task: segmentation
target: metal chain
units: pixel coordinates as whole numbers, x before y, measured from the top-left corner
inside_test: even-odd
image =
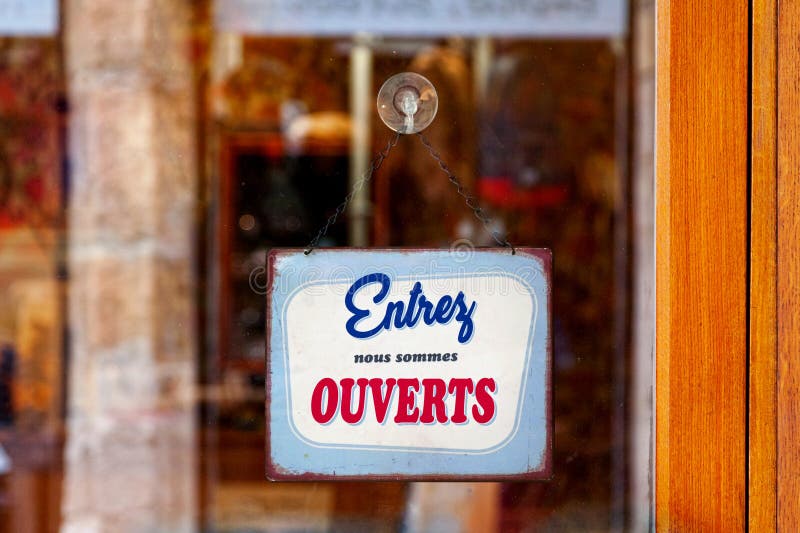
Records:
[[[504,247],[510,247],[513,255],[517,252],[515,248],[501,232],[491,227],[492,219],[478,203],[478,200],[468,192],[459,179],[444,161],[440,155],[433,147],[429,141],[421,132],[417,132],[417,135],[432,157],[437,161],[438,165],[447,176],[449,180],[455,187],[458,194],[464,198],[466,205],[470,208],[477,219],[481,221],[487,231],[498,244]]]
[[[417,135],[432,157],[437,161],[438,165],[455,187],[458,194],[464,198],[466,204],[473,212],[476,218],[480,220],[486,230],[500,246],[511,248],[512,255],[516,254],[516,249],[505,237],[502,233],[491,227],[492,219],[478,203],[477,199],[468,192],[459,179],[444,161],[429,141],[420,131]],[[402,132],[398,132],[389,140],[385,148],[376,155],[361,178],[354,185],[350,192],[336,209],[316,235],[309,243],[304,251],[304,255],[309,255],[317,246],[322,237],[326,235],[329,229],[346,210],[349,204],[358,192],[368,183],[387,157],[392,148],[397,145]]]
[[[397,132],[388,142],[385,148],[376,155],[363,175],[354,185],[350,192],[336,209],[316,235],[309,243],[304,251],[304,255],[309,255],[318,245],[320,239],[326,235],[329,229],[346,210],[349,204],[355,196],[371,179],[373,175],[380,167],[383,162],[388,156],[392,148],[398,144],[401,133]]]

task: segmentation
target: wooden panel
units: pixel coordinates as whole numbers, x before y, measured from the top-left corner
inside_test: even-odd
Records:
[[[748,523],[750,530],[761,532],[775,531],[777,502],[776,485],[776,386],[777,382],[776,277],[776,174],[776,144],[777,14],[777,0],[753,0],[751,54],[752,55],[751,222],[750,320],[749,450]]]
[[[729,3],[722,9],[715,2],[698,0],[678,2],[658,0],[658,36],[656,230],[656,526],[659,531],[742,531],[745,527],[746,458],[746,363],[748,131],[748,3]]]
[[[800,66],[800,1],[780,1],[779,5],[778,26],[778,277],[778,431],[778,531],[793,532],[800,531],[800,171]]]

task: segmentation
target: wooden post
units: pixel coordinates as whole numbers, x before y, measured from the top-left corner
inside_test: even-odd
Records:
[[[778,10],[778,113],[777,142],[778,162],[777,193],[777,325],[778,346],[777,451],[777,480],[778,530],[786,533],[800,530],[800,403],[800,45],[800,2],[780,1]]]
[[[656,247],[656,527],[658,531],[742,531],[745,527],[746,485],[747,253],[748,231],[748,3],[721,5],[705,0],[658,1],[657,10]]]
[[[776,354],[776,158],[777,0],[754,0],[752,5],[751,158],[750,291],[749,385],[748,447],[748,525],[750,531],[767,532],[776,530]]]

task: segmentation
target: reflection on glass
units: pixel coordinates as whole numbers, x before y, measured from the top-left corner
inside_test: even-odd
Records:
[[[649,515],[650,330],[649,315],[651,225],[650,126],[652,51],[626,48],[624,38],[427,36],[340,35],[267,36],[215,26],[211,2],[123,3],[101,0],[92,3],[64,2],[59,34],[0,36],[0,531],[219,531],[598,531],[646,528]],[[264,479],[264,257],[271,246],[305,246],[338,206],[370,158],[394,134],[379,118],[374,102],[383,81],[406,70],[426,77],[438,91],[438,112],[424,133],[455,174],[492,214],[493,227],[516,245],[551,247],[554,253],[554,362],[555,476],[551,481],[531,483],[267,483]],[[415,136],[404,136],[350,211],[329,229],[320,246],[488,246],[495,242]],[[637,4],[637,36],[652,30],[652,8]]]

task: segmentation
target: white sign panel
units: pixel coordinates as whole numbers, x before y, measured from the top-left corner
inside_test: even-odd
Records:
[[[218,29],[247,34],[280,35],[349,35],[363,32],[391,36],[494,35],[499,36],[594,37],[623,35],[626,30],[626,2],[622,0],[217,0],[215,18]]]
[[[302,250],[282,250],[271,253],[268,297],[268,476],[273,479],[378,478],[546,478],[550,472],[550,254],[539,249],[477,249],[467,258],[446,250],[321,250],[305,255]]]
[[[57,34],[58,29],[58,0],[0,0],[0,35],[13,36],[45,36]]]

